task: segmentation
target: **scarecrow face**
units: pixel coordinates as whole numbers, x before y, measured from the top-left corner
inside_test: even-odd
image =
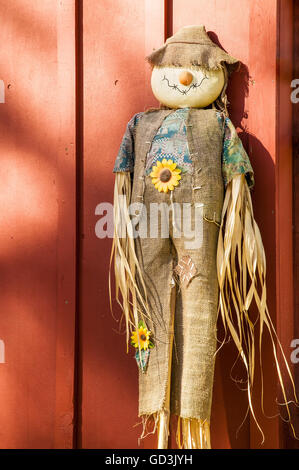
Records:
[[[183,108],[188,107],[199,108],[203,108],[209,105],[215,101],[221,93],[225,82],[224,73],[222,69],[216,70],[208,70],[202,67],[192,66],[188,68],[174,67],[159,67],[155,66],[152,71],[151,84],[153,93],[159,102],[171,108]]]

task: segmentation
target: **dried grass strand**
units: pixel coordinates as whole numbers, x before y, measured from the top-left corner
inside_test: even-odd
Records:
[[[220,293],[219,300],[219,313],[223,321],[225,336],[219,349],[223,346],[227,333],[230,333],[245,367],[247,378],[247,391],[250,411],[262,436],[262,444],[264,440],[264,435],[255,415],[252,400],[252,390],[254,381],[256,348],[254,334],[255,323],[250,317],[249,309],[254,298],[258,311],[259,335],[258,343],[260,367],[262,380],[261,405],[264,414],[264,406],[262,353],[262,340],[264,329],[268,332],[271,340],[276,369],[289,421],[294,437],[297,438],[293,425],[278,357],[278,350],[280,350],[283,362],[292,386],[295,403],[298,403],[293,377],[281,344],[279,340],[269,313],[266,300],[266,259],[260,231],[254,218],[250,191],[243,174],[233,178],[227,187],[222,214],[222,219],[218,242],[217,259],[217,270]]]

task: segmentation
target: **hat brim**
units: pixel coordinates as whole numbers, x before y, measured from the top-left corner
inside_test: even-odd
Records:
[[[183,42],[171,42],[152,52],[146,59],[152,66],[165,67],[181,67],[200,66],[210,70],[218,70],[226,65],[230,74],[239,66],[239,61],[228,54],[222,49],[215,44],[210,45],[206,44],[198,44]]]

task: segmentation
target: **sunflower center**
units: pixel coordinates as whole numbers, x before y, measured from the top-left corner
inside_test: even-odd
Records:
[[[142,341],[146,341],[146,337],[143,333],[140,337],[140,338]]]
[[[167,182],[171,179],[172,175],[171,171],[169,169],[165,168],[166,169],[163,169],[160,173],[159,177],[162,182]]]

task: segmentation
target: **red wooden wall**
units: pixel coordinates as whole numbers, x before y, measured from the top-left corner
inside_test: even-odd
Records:
[[[1,33],[1,78],[5,84],[5,103],[1,105],[0,143],[1,201],[0,246],[1,252],[0,275],[1,280],[0,311],[0,336],[5,345],[5,364],[0,364],[0,448],[72,447],[75,299],[76,178],[75,84],[75,1],[47,1],[17,0],[9,2],[0,0]]]
[[[4,448],[71,448],[136,448],[141,427],[137,425],[137,372],[132,351],[126,356],[125,341],[109,311],[108,282],[110,239],[99,240],[95,235],[96,207],[102,201],[112,202],[114,161],[126,123],[134,113],[156,104],[150,89],[150,70],[143,58],[161,44],[167,36],[183,25],[203,24],[228,52],[240,59],[244,65],[230,85],[231,116],[250,155],[256,174],[256,185],[253,195],[255,212],[264,240],[268,265],[269,307],[287,352],[293,335],[292,246],[292,192],[291,103],[288,95],[292,78],[292,0],[214,0],[133,1],[17,0],[10,2],[0,0],[1,37],[1,78],[5,85],[5,104],[0,104],[1,198],[0,248],[1,252],[0,338],[5,343],[5,363],[0,365],[0,446]],[[236,432],[246,412],[246,396],[235,387],[228,374],[235,358],[234,349],[227,345],[217,359],[212,421],[212,447],[217,448],[259,448],[260,438],[251,420],[247,418],[236,439]],[[274,415],[277,390],[269,343],[265,341],[266,412]],[[259,416],[267,438],[264,447],[279,447],[289,442],[288,432],[276,419],[268,420]],[[140,447],[154,447],[155,438],[148,438]]]
[[[299,103],[294,103],[293,106],[293,189],[294,187],[293,196],[294,196],[293,203],[293,216],[294,238],[294,309],[295,313],[294,318],[294,332],[293,336],[297,339],[299,338],[299,318],[297,313],[299,310],[299,131],[298,133],[299,125]],[[293,78],[299,78],[299,2],[294,2],[294,38],[293,71]],[[295,375],[297,391],[299,388],[299,375],[298,373]],[[287,440],[286,445],[290,447],[293,446],[294,442]],[[298,429],[299,423],[299,414],[297,413],[296,429]]]

